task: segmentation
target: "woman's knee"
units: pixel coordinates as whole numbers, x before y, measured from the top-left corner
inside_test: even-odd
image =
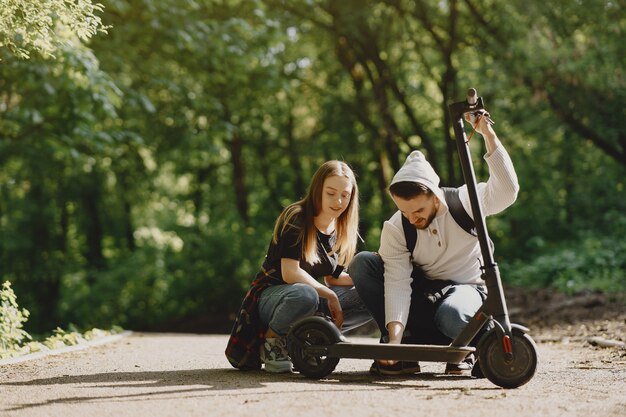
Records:
[[[285,297],[283,301],[284,303],[297,310],[301,310],[305,312],[313,312],[317,309],[319,302],[319,296],[316,290],[309,285],[301,283],[296,283],[291,285],[291,289]]]

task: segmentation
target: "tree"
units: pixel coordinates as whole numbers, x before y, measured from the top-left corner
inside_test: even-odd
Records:
[[[111,150],[112,138],[102,132],[100,121],[115,114],[115,108],[119,103],[119,91],[107,76],[100,71],[95,56],[85,46],[60,46],[56,60],[39,57],[23,60],[5,53],[0,71],[0,190],[2,197],[0,204],[1,223],[0,262],[3,266],[3,278],[12,281],[33,316],[32,324],[40,332],[58,317],[57,304],[62,291],[63,277],[69,271],[96,269],[103,266],[103,214],[109,212],[100,196],[105,180],[99,166],[102,156]],[[80,252],[95,264],[85,263]]]
[[[476,87],[497,122],[497,131],[514,161],[522,187],[517,204],[489,222],[499,258],[527,260],[586,235],[618,233],[625,223],[624,168],[617,161],[622,131],[623,49],[618,36],[623,29],[623,15],[615,2],[557,0],[554,10],[537,0],[521,3],[463,0],[433,2],[405,0],[288,0],[106,0],[101,19],[113,28],[107,36],[93,36],[88,43],[60,43],[54,60],[35,54],[27,61],[4,48],[0,72],[0,262],[4,279],[11,279],[34,316],[29,324],[39,328],[71,322],[91,326],[120,324],[135,328],[165,328],[206,315],[229,325],[226,314],[233,311],[262,261],[276,217],[284,206],[302,197],[313,170],[326,159],[343,159],[355,169],[361,193],[361,232],[368,250],[377,250],[381,223],[396,210],[386,191],[393,172],[413,147],[425,150],[447,186],[462,181],[446,116],[449,102],[462,99],[467,87]],[[470,142],[475,160],[483,156],[480,139]],[[482,162],[477,170],[480,181],[487,175]],[[576,121],[594,129],[591,133],[575,126]]]
[[[589,0],[574,2],[566,0],[548,3],[539,0],[535,1],[485,4],[477,5],[471,0],[465,0],[472,13],[476,27],[475,35],[482,50],[492,51],[496,65],[508,74],[509,84],[522,84],[532,96],[528,100],[534,104],[547,105],[551,111],[550,116],[565,124],[578,140],[588,140],[618,163],[626,167],[626,130],[624,104],[626,97],[626,82],[624,61],[626,46],[623,40],[626,30],[626,11],[623,3],[604,0]]]
[[[0,9],[0,50],[5,47],[13,54],[24,59],[29,58],[32,52],[36,52],[44,56],[53,56],[59,51],[59,47],[73,38],[85,41],[99,32],[106,32],[106,27],[102,25],[101,18],[95,14],[103,11],[103,6],[90,0],[76,0],[70,2],[66,0],[3,0]]]

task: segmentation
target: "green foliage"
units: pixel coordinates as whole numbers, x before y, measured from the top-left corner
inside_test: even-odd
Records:
[[[23,344],[25,340],[30,340],[31,336],[23,329],[23,324],[28,320],[29,312],[25,309],[20,309],[17,303],[15,294],[12,289],[10,281],[5,281],[0,291],[0,359],[7,357],[8,354],[16,350]]]
[[[324,1],[229,0],[223,1],[151,0],[106,0],[104,8],[82,0],[72,9],[113,26],[107,36],[92,36],[103,24],[91,17],[90,43],[53,41],[55,60],[34,53],[29,61],[17,58],[15,48],[34,50],[36,39],[0,52],[0,265],[32,316],[26,325],[30,332],[44,333],[57,326],[107,327],[114,323],[141,329],[170,328],[205,316],[227,321],[262,262],[276,217],[283,207],[301,197],[315,168],[326,159],[344,159],[356,170],[361,194],[361,249],[377,250],[382,223],[395,211],[386,189],[393,172],[412,148],[424,149],[446,185],[460,185],[462,180],[448,119],[447,104],[463,98],[466,87],[477,87],[497,123],[497,132],[514,161],[522,189],[515,205],[488,221],[500,265],[512,264],[515,282],[581,289],[586,274],[621,287],[618,267],[625,258],[615,231],[625,208],[624,121],[623,6],[611,1],[504,2]],[[472,150],[480,180],[486,180],[482,141],[473,139]],[[0,12],[5,21],[24,1],[9,0]],[[5,26],[0,31],[24,30],[36,37],[28,25]],[[62,27],[60,11],[48,28]],[[66,36],[60,29],[50,36]]]
[[[185,317],[216,315],[225,319],[228,312],[234,310],[240,302],[239,297],[255,274],[262,257],[261,252],[269,242],[260,242],[250,232],[240,235],[229,230],[216,231],[210,236],[198,237],[197,231],[180,229],[177,234],[169,233],[170,239],[160,244],[158,234],[149,236],[134,253],[112,265],[105,271],[95,273],[92,284],[88,285],[82,273],[66,276],[61,291],[61,314],[65,321],[78,322],[88,327],[93,326],[108,327],[114,324],[147,330],[158,328],[164,324],[176,322]],[[230,251],[237,253],[259,253],[258,259],[241,259],[230,255]],[[185,243],[178,247],[179,242]]]
[[[59,282],[64,271],[71,270],[82,262],[84,257],[96,265],[101,259],[93,245],[100,229],[99,206],[108,211],[107,201],[101,190],[107,179],[102,172],[107,169],[119,148],[112,152],[114,141],[103,135],[101,120],[114,116],[119,92],[104,73],[98,69],[98,62],[91,51],[83,47],[76,48],[62,47],[63,54],[53,61],[37,58],[25,61],[6,55],[0,68],[0,78],[12,81],[0,83],[0,96],[4,97],[0,127],[3,133],[0,142],[0,191],[3,200],[0,204],[0,214],[3,219],[1,232],[4,237],[0,243],[0,258],[6,278],[12,282],[31,314],[30,331],[43,332],[55,324]],[[72,236],[76,229],[90,231],[74,239]],[[108,134],[114,137],[119,131],[109,129]]]
[[[20,309],[17,303],[17,298],[12,289],[10,281],[5,281],[0,292],[0,359],[4,359],[34,353],[47,351],[80,344],[114,334],[124,331],[120,326],[112,326],[110,330],[105,330],[94,328],[83,333],[78,332],[74,326],[69,326],[71,330],[65,330],[58,327],[54,329],[51,335],[41,341],[34,341],[29,333],[24,330],[23,325],[28,321],[29,313],[26,309]]]
[[[577,240],[562,243],[546,250],[544,254],[530,260],[510,262],[503,265],[503,277],[507,283],[517,286],[541,288],[553,288],[559,291],[570,294],[588,291],[599,291],[611,294],[626,293],[626,242],[621,234],[599,236],[591,234],[584,234]],[[622,216],[622,231],[626,223],[626,218]]]
[[[101,18],[95,13],[101,13],[104,7],[98,3],[94,4],[91,0],[77,0],[69,2],[65,0],[48,0],[44,1],[22,0],[3,0],[0,10],[0,48],[7,48],[16,56],[23,59],[29,58],[31,51],[47,56],[55,55],[60,46],[69,42],[75,37],[83,41],[87,40],[99,32],[106,32],[106,27],[102,25]]]

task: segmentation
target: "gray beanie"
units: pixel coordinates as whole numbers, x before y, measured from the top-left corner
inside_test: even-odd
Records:
[[[416,182],[422,184],[432,190],[433,192],[444,205],[446,205],[443,192],[439,186],[440,179],[421,151],[413,151],[407,158],[403,165],[394,176],[391,182],[391,185],[400,182]]]

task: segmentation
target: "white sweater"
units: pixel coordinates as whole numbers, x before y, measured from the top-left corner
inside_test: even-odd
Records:
[[[439,211],[430,226],[424,230],[417,230],[417,241],[413,255],[413,262],[421,267],[429,279],[451,280],[459,283],[482,284],[480,265],[482,261],[480,247],[477,239],[462,229],[455,221],[449,212],[445,201],[441,201]],[[379,253],[384,263],[385,303],[386,324],[393,321],[400,321],[405,327],[410,307],[412,265],[403,230],[401,212],[397,211],[383,226]],[[483,215],[487,216],[501,212],[515,201],[519,188],[517,177],[511,159],[501,143],[492,154],[484,157],[488,165],[490,176],[486,183],[482,182],[477,185],[478,196]],[[467,214],[472,215],[467,186],[463,185],[460,189],[459,196]]]

